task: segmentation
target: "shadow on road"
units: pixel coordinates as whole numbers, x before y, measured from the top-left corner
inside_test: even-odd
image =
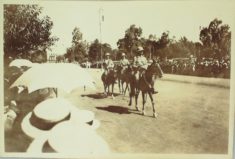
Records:
[[[103,110],[114,113],[123,114],[129,114],[132,112],[129,112],[129,109],[124,107],[118,106],[110,105],[107,107],[95,107],[98,109]]]
[[[110,95],[106,95],[103,93],[95,93],[97,94],[92,94],[80,95],[83,97],[87,97],[95,99],[103,99],[108,97],[109,96],[111,95],[109,94]],[[114,93],[113,96],[115,97],[119,95],[120,94]]]
[[[107,95],[106,95],[102,93],[95,93],[97,94],[92,94],[80,95],[83,97],[87,97],[95,99],[102,99],[107,98]]]

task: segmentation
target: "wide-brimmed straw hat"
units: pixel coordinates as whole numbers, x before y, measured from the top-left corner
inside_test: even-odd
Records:
[[[110,56],[110,53],[105,53],[105,56]]]
[[[88,125],[82,124],[75,124],[71,122],[67,121],[65,121],[58,124],[54,127],[52,129],[47,137],[42,136],[35,139],[30,145],[27,150],[27,152],[41,153],[44,152],[56,152],[60,153],[74,155],[72,154],[81,155],[101,155],[106,154],[110,152],[109,147],[106,141],[100,136],[90,127]]]
[[[126,56],[126,55],[123,51],[122,56]]]
[[[94,129],[98,128],[100,124],[99,121],[94,119],[94,113],[90,111],[86,110],[81,110],[76,107],[73,105],[68,101],[62,98],[52,98],[44,101],[40,103],[35,107],[33,111],[27,114],[24,118],[21,124],[22,129],[25,134],[32,138],[36,138],[37,136],[46,135],[47,135],[50,130],[57,124],[63,121],[69,120],[70,122],[77,123],[86,123],[90,125]]]

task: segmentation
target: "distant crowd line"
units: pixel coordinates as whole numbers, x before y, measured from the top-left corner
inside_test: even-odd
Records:
[[[164,62],[161,62],[160,64],[165,74],[166,73],[183,75],[188,75],[204,77],[208,77],[225,78],[230,78],[230,60],[225,60],[209,59],[204,58],[201,60],[192,60],[188,59],[184,60],[168,60]]]
[[[159,62],[162,69],[164,73],[174,74],[183,75],[187,75],[205,77],[228,78],[230,78],[230,60],[223,60],[225,59],[220,60],[211,58],[203,58],[199,60],[198,60],[194,58],[176,58],[174,59],[170,59],[163,61]],[[93,62],[88,61],[81,63],[81,66],[85,68],[101,68],[102,64],[101,62]],[[115,65],[119,63],[119,61],[114,61]],[[62,61],[65,62],[69,62],[67,61]]]

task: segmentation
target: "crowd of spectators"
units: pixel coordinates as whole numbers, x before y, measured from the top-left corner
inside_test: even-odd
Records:
[[[225,78],[230,78],[230,60],[225,60],[223,59],[221,60],[209,58],[202,58],[201,60],[186,58],[180,58],[176,59],[173,59],[167,60],[163,62],[160,62],[160,64],[165,74],[166,73],[184,75],[188,75],[204,77],[208,77]]]

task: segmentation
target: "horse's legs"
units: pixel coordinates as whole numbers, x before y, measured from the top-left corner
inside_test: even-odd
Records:
[[[126,87],[124,91],[124,97],[126,93],[127,88],[129,90],[128,84],[129,85],[126,81]]]
[[[133,97],[131,93],[129,95],[129,104],[127,105],[131,106],[132,104],[132,97]]]
[[[132,104],[132,99],[135,95],[135,89],[133,85],[133,84],[130,83],[130,86],[129,99],[130,97],[129,106],[133,105]]]
[[[104,83],[103,82],[104,90],[104,94],[106,95],[107,94],[106,89],[107,89],[107,85]]]
[[[135,96],[135,106],[137,111],[139,111],[138,106],[138,102],[139,90],[137,90]]]
[[[153,96],[151,92],[148,92],[152,105],[153,111],[153,116],[154,118],[157,117],[157,113],[155,111],[155,104],[153,98]]]
[[[113,94],[114,88],[114,83],[112,83],[112,90],[111,95],[113,99],[115,98]]]
[[[119,93],[122,93],[121,86],[121,81],[119,77],[118,81],[119,91]]]
[[[145,115],[145,110],[146,96],[146,92],[145,94],[142,90],[142,101],[143,105],[142,110],[142,115]]]
[[[122,80],[121,82],[122,94],[124,94],[124,81]]]
[[[108,89],[108,96],[110,93],[110,85],[107,85]]]

